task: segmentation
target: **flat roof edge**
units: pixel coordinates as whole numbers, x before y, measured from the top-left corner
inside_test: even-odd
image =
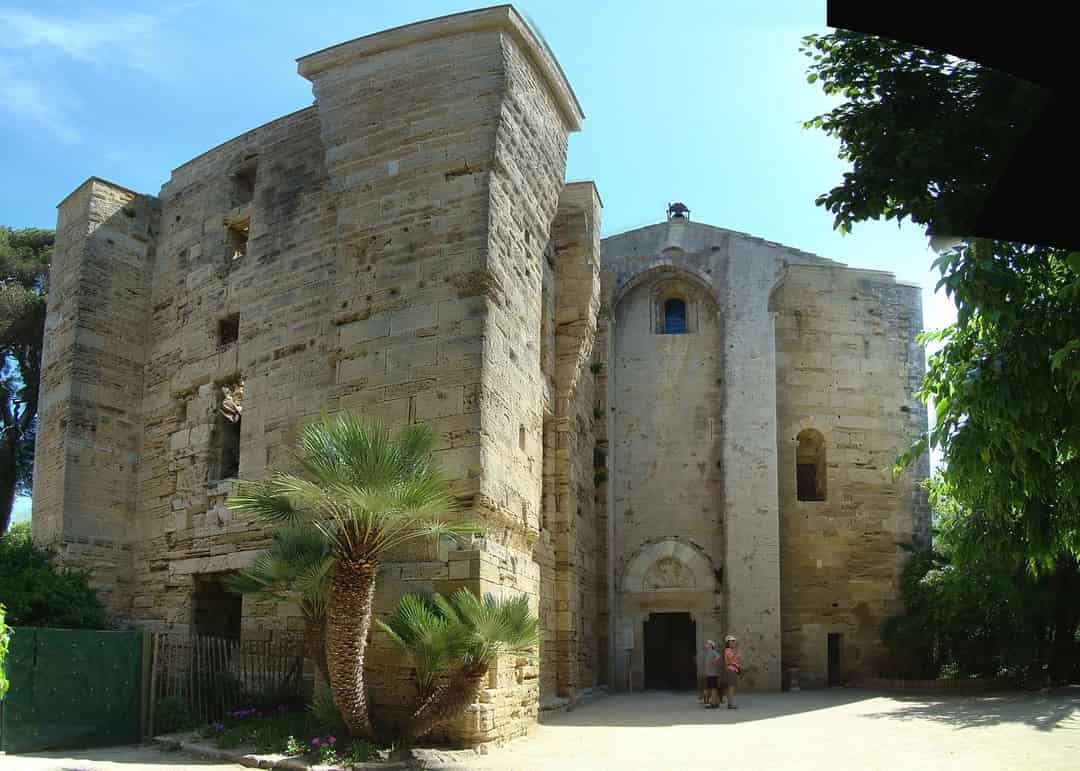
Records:
[[[472,31],[495,29],[510,32],[524,47],[526,52],[552,91],[570,131],[579,131],[584,115],[581,106],[557,60],[548,47],[512,5],[499,5],[418,22],[378,32],[320,50],[297,59],[298,73],[309,81],[325,70],[393,49]]]

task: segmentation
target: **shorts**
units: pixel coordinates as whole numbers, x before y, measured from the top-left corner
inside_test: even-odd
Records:
[[[738,683],[738,674],[735,672],[724,668],[720,680],[724,686],[736,686]]]
[[[719,688],[718,680],[718,676],[712,675],[706,676],[706,689],[715,689]]]

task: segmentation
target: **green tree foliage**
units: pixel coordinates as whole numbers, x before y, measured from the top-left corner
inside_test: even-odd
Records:
[[[53,231],[37,229],[14,230],[0,226],[0,424],[0,534],[8,528],[16,492],[28,492],[31,486],[40,368],[45,316],[45,297],[54,236]]]
[[[16,627],[41,627],[103,629],[108,627],[106,611],[97,594],[89,585],[89,574],[84,571],[56,568],[48,551],[37,547],[31,542],[29,525],[19,523],[0,537],[0,602],[6,606],[8,623]]]
[[[1052,248],[970,239],[934,262],[942,277],[939,284],[958,307],[958,323],[924,338],[944,343],[940,352],[931,358],[920,396],[936,405],[936,428],[901,458],[900,466],[908,465],[929,447],[940,448],[946,466],[939,484],[972,521],[972,530],[958,542],[954,559],[962,561],[989,552],[1011,569],[1023,562],[1032,573],[1055,572],[1060,560],[1080,556],[1080,255]],[[842,31],[804,39],[804,49],[812,59],[808,79],[844,101],[831,111],[806,123],[840,140],[840,156],[853,164],[841,183],[817,201],[835,215],[835,226],[845,232],[864,219],[908,219],[939,235],[964,235],[1018,142],[1047,99],[1046,93],[1032,84],[982,66],[895,41]]]
[[[1080,680],[1080,603],[1075,602],[1080,589],[1080,567],[1075,559],[1063,556],[1054,566],[1035,575],[1021,566],[976,553],[966,541],[980,538],[978,522],[947,496],[939,479],[932,484],[932,496],[939,525],[935,546],[915,549],[901,577],[901,590],[906,612],[889,620],[882,629],[894,671],[885,674],[931,679],[942,675],[1004,677],[1035,685]],[[959,549],[970,552],[965,560],[956,559]]]
[[[4,604],[0,603],[0,700],[2,700],[9,688],[9,681],[6,675],[5,663],[9,647],[9,642],[11,630],[5,623],[6,611]]]
[[[314,661],[325,680],[329,682],[325,645],[326,602],[329,588],[328,578],[332,563],[328,540],[315,528],[287,527],[274,534],[271,547],[257,557],[251,567],[227,578],[225,584],[229,590],[238,593],[258,594],[278,600],[293,602],[300,608],[305,622],[305,643],[307,655]]]
[[[944,347],[930,361],[920,396],[935,403],[936,423],[926,440],[901,459],[905,463],[928,444],[941,448],[947,465],[940,481],[944,494],[960,503],[970,526],[954,533],[957,560],[989,559],[1009,565],[1025,561],[1034,572],[1054,571],[1062,558],[1080,555],[1080,255],[1038,247],[974,241],[938,260],[944,275],[942,285],[959,307],[956,325],[926,338],[944,341]]]
[[[1047,91],[1026,81],[981,65],[906,43],[839,29],[834,34],[805,36],[802,49],[812,60],[807,79],[820,84],[827,95],[843,98],[841,105],[804,123],[807,128],[817,128],[840,141],[840,157],[853,165],[840,184],[816,200],[835,216],[835,227],[846,233],[855,223],[871,219],[909,220],[928,227],[936,234],[963,236],[968,232],[983,202],[1007,164],[1016,145],[1033,124],[1050,97]]]
[[[353,736],[372,737],[363,667],[372,616],[375,580],[381,558],[392,549],[416,540],[475,531],[475,526],[447,522],[444,518],[454,507],[448,484],[433,456],[435,434],[425,425],[409,425],[393,435],[384,427],[345,413],[336,418],[326,418],[305,426],[295,458],[304,471],[303,476],[279,472],[262,481],[242,483],[228,504],[232,509],[267,524],[306,529],[325,538],[327,584],[325,604],[326,661],[333,698]]]

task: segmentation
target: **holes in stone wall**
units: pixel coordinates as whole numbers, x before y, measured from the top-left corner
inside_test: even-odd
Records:
[[[227,223],[227,245],[226,254],[228,263],[233,263],[245,257],[247,253],[250,227],[250,216]]]
[[[242,609],[242,595],[228,591],[223,582],[224,574],[209,574],[195,576],[193,603],[193,626],[196,634],[239,639],[241,635]]]
[[[826,451],[822,434],[814,429],[804,429],[797,436],[798,445],[796,453],[797,488],[797,500],[802,501],[826,501]]]
[[[238,340],[239,332],[240,317],[239,313],[234,313],[222,319],[218,322],[218,346],[225,346]]]
[[[253,199],[257,173],[257,160],[249,160],[233,173],[232,177],[233,185],[233,207],[248,205]]]
[[[211,431],[211,443],[208,470],[208,481],[216,481],[235,478],[239,475],[242,406],[243,398],[243,380],[220,386],[216,400]]]
[[[519,449],[524,451],[526,446],[526,431],[524,425],[519,425],[519,430],[518,439]]]

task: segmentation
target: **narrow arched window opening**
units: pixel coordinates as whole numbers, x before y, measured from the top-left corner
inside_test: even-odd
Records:
[[[796,456],[797,486],[797,500],[802,501],[826,501],[826,456],[824,439],[821,433],[813,429],[804,429],[797,437],[798,444]]]
[[[687,331],[687,323],[686,304],[684,300],[676,298],[672,298],[667,300],[664,304],[664,323],[663,328],[665,334],[685,334]]]

